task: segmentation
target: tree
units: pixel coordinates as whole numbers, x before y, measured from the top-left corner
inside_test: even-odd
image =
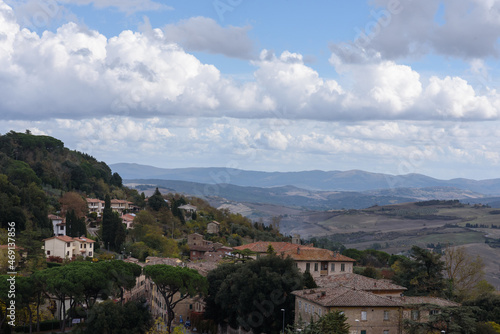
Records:
[[[347,318],[343,312],[339,311],[332,311],[321,317],[313,326],[318,329],[320,333],[329,333],[344,334],[348,334],[350,326],[347,323]]]
[[[137,301],[127,302],[125,305],[117,304],[109,300],[95,305],[90,312],[88,319],[85,323],[83,333],[87,333],[92,334],[96,333],[107,334],[143,334],[147,332],[153,324],[153,319],[145,303]]]
[[[144,267],[143,271],[147,278],[151,278],[164,299],[167,310],[167,327],[169,334],[172,330],[171,325],[175,316],[174,309],[179,302],[189,297],[202,296],[206,295],[208,286],[207,283],[207,279],[201,275],[195,270],[185,267],[177,267],[159,264]]]
[[[63,305],[59,309],[60,328],[63,333],[66,327],[67,322],[66,301],[69,299],[70,310],[74,309],[77,300],[83,296],[83,287],[80,283],[80,278],[81,272],[75,270],[75,266],[66,265],[64,266],[51,268],[41,271],[38,275],[43,284],[45,292],[49,294],[59,301],[60,305]]]
[[[392,267],[395,273],[393,279],[395,283],[404,286],[408,289],[406,294],[410,296],[418,296],[423,295],[440,296],[444,293],[445,283],[443,276],[444,267],[444,263],[441,259],[441,255],[432,253],[417,246],[413,246],[410,252],[410,258],[401,258],[394,263]]]
[[[429,304],[424,304],[422,305],[415,305],[412,307],[422,313],[427,313],[432,312],[427,321],[404,319],[403,324],[404,329],[410,334],[417,333],[438,333],[442,331],[446,333],[474,333],[477,325],[477,321],[474,315],[474,307],[445,306],[441,306]]]
[[[161,194],[158,188],[157,188],[152,196],[148,198],[148,205],[152,210],[157,211],[164,207],[165,207],[169,206]]]
[[[98,265],[100,269],[106,276],[106,280],[111,283],[112,290],[116,290],[120,298],[121,303],[123,304],[123,296],[124,290],[130,290],[135,286],[136,282],[136,278],[140,276],[142,268],[138,265],[134,263],[130,263],[119,260],[113,260],[109,261],[99,262]]]
[[[294,297],[290,292],[303,288],[303,277],[297,268],[294,261],[290,258],[284,259],[275,255],[270,255],[260,259],[239,264],[233,264],[217,268],[210,273],[211,277],[209,281],[211,285],[209,289],[211,294],[207,297],[206,314],[219,324],[227,323],[233,328],[241,327],[246,330],[251,330],[255,333],[268,332],[279,332],[282,326],[282,309],[290,310],[294,309]],[[285,312],[285,322],[290,325],[293,321],[293,312]]]
[[[446,278],[450,280],[454,294],[458,297],[459,300],[463,300],[471,298],[476,288],[484,278],[484,263],[479,255],[475,257],[467,253],[466,249],[463,247],[449,247],[446,249],[444,257],[446,273]]]
[[[304,287],[307,289],[317,288],[317,285],[314,279],[309,271],[305,271],[303,274],[304,283]]]
[[[73,210],[77,218],[81,218],[85,217],[88,211],[88,206],[86,200],[79,194],[75,192],[67,192],[60,198],[59,202],[61,203],[61,214],[64,215],[69,211]]]
[[[123,185],[121,176],[117,173],[116,172],[112,174],[110,181],[110,185],[112,185],[118,187],[122,187],[122,185]]]
[[[124,225],[122,221],[117,212],[113,212],[111,208],[111,203],[110,196],[106,194],[105,201],[105,206],[103,210],[102,223],[102,238],[104,243],[104,247],[107,248],[108,246],[112,249],[119,251],[122,244],[125,240],[126,234]]]
[[[67,212],[66,217],[66,235],[67,235],[71,237],[76,237],[85,236],[87,232],[85,221],[84,217],[78,218],[77,216],[74,210],[75,209],[71,209]]]

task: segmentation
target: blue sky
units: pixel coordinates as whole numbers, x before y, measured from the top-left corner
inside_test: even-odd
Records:
[[[359,169],[390,174],[420,173],[443,179],[462,177],[481,179],[500,177],[500,114],[499,71],[500,3],[489,0],[372,0],[368,1],[220,0],[207,1],[103,0],[0,0],[0,132],[29,130],[59,138],[70,148],[85,152],[107,163],[132,162],[168,168],[216,166],[268,171],[329,170]]]

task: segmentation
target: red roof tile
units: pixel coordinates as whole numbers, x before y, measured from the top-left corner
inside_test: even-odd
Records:
[[[320,287],[334,287],[341,286],[353,288],[366,291],[399,291],[403,292],[407,288],[394,284],[387,280],[379,280],[375,279],[352,273],[345,273],[336,275],[326,276],[315,278],[316,284]]]
[[[393,298],[380,296],[367,292],[361,290],[357,290],[340,286],[333,288],[322,288],[301,290],[299,291],[294,291],[293,294],[304,299],[326,307],[396,307],[401,306],[400,301]]]
[[[399,297],[397,298],[402,304],[410,306],[411,305],[415,305],[428,304],[446,307],[456,307],[460,306],[460,304],[444,299],[435,297],[419,296],[410,297],[404,296],[406,297]]]
[[[240,250],[248,249],[258,253],[266,253],[270,244],[277,254],[283,253],[285,256],[289,256],[298,261],[334,261],[355,262],[355,260],[345,256],[329,250],[303,245],[299,245],[286,242],[268,242],[260,241],[249,244],[235,247],[233,249]]]

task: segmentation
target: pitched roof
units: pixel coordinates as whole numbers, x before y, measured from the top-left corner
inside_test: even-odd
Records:
[[[83,242],[94,243],[95,241],[91,239],[84,237],[77,238],[73,238],[68,236],[56,236],[42,240],[44,241],[53,240],[51,239],[56,239],[60,240],[64,242],[70,242],[74,241]]]
[[[49,214],[48,217],[49,219],[54,220],[63,220],[63,218],[59,216],[51,214]]]
[[[196,210],[197,208],[197,207],[190,204],[186,204],[178,207],[179,209],[190,210]]]
[[[65,242],[72,242],[73,240],[73,238],[68,236],[56,236],[42,240],[45,241],[55,239]]]
[[[131,203],[125,200],[113,199],[112,199],[111,198],[110,203]]]
[[[402,304],[407,305],[414,305],[429,304],[438,306],[449,307],[456,307],[460,306],[460,304],[444,299],[435,297],[421,296],[413,296],[409,297],[405,296],[406,297],[398,297]]]
[[[341,286],[331,288],[321,288],[301,290],[292,292],[296,296],[326,307],[397,307],[401,306],[401,302],[398,300],[393,298],[376,295],[372,293]]]
[[[334,287],[341,286],[355,288],[360,290],[369,291],[385,291],[390,290],[403,292],[406,288],[402,286],[397,285],[387,280],[379,280],[375,279],[352,273],[345,273],[336,275],[324,276],[316,278],[315,279],[316,284],[320,287]]]
[[[96,202],[104,203],[104,201],[97,199],[90,198],[86,198],[87,203],[88,202],[93,202],[91,203]]]
[[[234,249],[241,250],[248,249],[255,252],[259,253],[263,253],[267,252],[268,246],[271,245],[275,252],[278,253],[293,249],[296,250],[298,246],[302,250],[311,246],[305,246],[294,244],[287,242],[275,242],[259,241],[241,246],[234,247]]]
[[[135,218],[136,217],[135,214],[125,214],[120,217],[124,220],[126,220],[133,221]]]
[[[96,242],[94,240],[81,236],[83,237],[75,238],[77,237],[73,238],[74,241],[83,242],[92,243]]]
[[[305,245],[299,245],[287,242],[270,242],[260,241],[249,244],[235,247],[233,249],[240,250],[248,249],[254,252],[261,253],[266,253],[270,244],[277,254],[283,253],[285,256],[289,256],[297,261],[334,261],[355,262],[355,260],[351,258],[329,250],[314,247]]]

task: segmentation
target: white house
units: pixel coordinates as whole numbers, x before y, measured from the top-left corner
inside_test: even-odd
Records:
[[[80,255],[84,257],[93,257],[94,253],[94,245],[95,241],[82,236],[78,238],[74,238],[67,236],[56,236],[44,240],[44,249],[47,257],[52,256],[63,258],[71,258]]]
[[[63,218],[56,215],[52,215],[52,214],[47,217],[52,221],[54,234],[56,236],[65,236],[66,234],[66,225]]]

